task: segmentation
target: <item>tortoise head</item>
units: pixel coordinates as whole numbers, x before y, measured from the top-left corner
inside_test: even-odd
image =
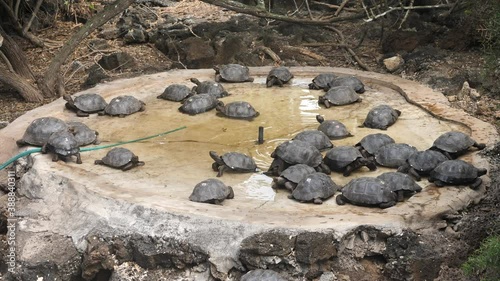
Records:
[[[63,94],[63,99],[68,102],[71,103],[73,103],[73,100],[71,96],[72,95],[66,94],[64,96]]]
[[[216,110],[219,111],[223,111],[225,105],[224,104],[222,101],[218,101],[216,106]]]
[[[324,118],[320,115],[316,115],[316,119],[319,123],[323,123],[324,122]]]
[[[197,78],[191,78],[190,81],[195,84],[198,85],[202,84],[201,83]]]
[[[216,162],[219,163],[223,162],[222,161],[219,155],[214,151],[210,151],[209,153],[210,157]]]

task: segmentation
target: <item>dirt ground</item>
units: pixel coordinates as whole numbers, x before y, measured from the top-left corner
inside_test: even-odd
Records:
[[[483,153],[491,159],[492,169],[489,174],[493,181],[486,197],[478,204],[457,213],[456,231],[445,230],[433,235],[436,240],[447,244],[446,253],[447,262],[443,266],[438,280],[473,280],[477,278],[467,279],[458,268],[466,258],[495,227],[500,233],[500,181],[499,177],[500,161],[500,143],[491,149],[486,149]],[[110,79],[127,77],[168,70],[179,65],[179,62],[158,50],[151,44],[126,44],[120,39],[107,41],[113,47],[105,52],[90,49],[87,44],[93,39],[97,38],[97,34],[93,34],[83,42],[63,68],[66,85],[66,91],[72,94],[78,92],[87,77],[87,70],[104,55],[112,51],[124,51],[136,58],[137,68],[117,71],[106,71]],[[464,82],[452,79],[467,70],[480,69],[484,62],[479,49],[475,47],[460,50],[439,49],[440,58],[425,61],[426,69],[418,68],[418,60],[412,61],[415,65],[407,64],[394,74],[413,80],[420,81],[451,96],[457,93]],[[40,30],[37,35],[52,42],[51,46],[43,49],[28,46],[22,39],[16,38],[27,53],[34,71],[37,75],[41,75],[61,44],[82,25],[73,19],[72,21],[56,21],[52,26]],[[183,19],[188,18],[193,21],[225,21],[236,13],[200,2],[191,0],[181,2],[171,7],[150,7],[136,4],[136,8],[154,12],[158,21],[167,15]],[[283,54],[285,65],[321,65],[338,67],[359,68],[359,66],[344,49],[329,45],[321,45],[314,47],[306,47],[301,43],[300,48],[310,51],[304,55],[291,55]],[[0,122],[7,124],[25,112],[42,105],[37,103],[26,103],[14,92],[0,85]],[[364,63],[374,71],[384,73],[388,72],[381,62],[385,56],[378,36],[369,34],[355,52]],[[465,106],[467,110],[478,118],[496,125],[498,131],[500,123],[500,94],[483,93],[473,108]],[[349,45],[355,45],[366,26],[360,24],[339,24],[338,28],[342,31]],[[434,77],[444,73],[449,74],[449,80],[444,82]],[[261,63],[273,63],[268,58]],[[44,104],[52,101],[48,98]],[[421,56],[425,56],[425,52],[421,52]],[[259,21],[258,17],[253,20]],[[321,60],[326,57],[327,61]]]

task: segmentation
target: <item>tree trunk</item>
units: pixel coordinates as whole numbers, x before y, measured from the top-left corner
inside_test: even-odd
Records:
[[[31,102],[43,102],[43,97],[38,89],[34,88],[32,83],[28,80],[21,76],[6,69],[0,68],[0,82],[1,82],[14,88],[26,101]]]
[[[29,66],[29,64],[23,51],[11,37],[5,33],[0,25],[0,37],[3,37],[3,43],[0,47],[0,51],[4,53],[5,56],[9,61],[14,71],[19,75],[23,77],[28,80],[31,80],[34,84],[35,80],[35,77]]]
[[[132,4],[136,0],[118,0],[115,2],[105,7],[103,11],[100,12],[93,17],[77,32],[71,37],[53,58],[49,67],[41,81],[38,81],[38,86],[42,91],[45,96],[60,96],[64,94],[64,88],[62,75],[60,70],[62,66],[67,59],[74,51],[81,41],[87,37],[91,33],[98,28],[123,11]]]

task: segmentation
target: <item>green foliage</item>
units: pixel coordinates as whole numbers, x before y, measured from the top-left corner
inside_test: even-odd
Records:
[[[481,34],[481,39],[483,50],[485,56],[486,68],[486,74],[490,76],[496,77],[500,77],[500,73],[497,73],[500,66],[500,3],[496,2],[496,3],[491,5],[491,10],[488,16],[485,20],[483,31]]]
[[[493,234],[482,242],[480,247],[468,259],[462,266],[462,269],[467,276],[479,276],[481,281],[496,281],[500,280],[500,233],[499,229],[500,223],[493,230]]]

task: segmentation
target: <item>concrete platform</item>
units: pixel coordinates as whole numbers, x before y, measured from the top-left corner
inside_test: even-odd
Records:
[[[336,145],[353,145],[367,134],[381,132],[391,135],[396,141],[410,144],[421,150],[429,148],[436,137],[449,130],[459,130],[469,134],[477,141],[491,145],[500,138],[493,126],[452,107],[442,94],[420,84],[394,76],[337,68],[311,67],[292,67],[293,83],[282,88],[265,88],[265,79],[270,67],[251,68],[251,75],[256,78],[253,83],[235,84],[224,84],[231,96],[220,99],[225,102],[247,100],[260,112],[260,116],[252,122],[222,118],[212,111],[194,116],[182,114],[177,110],[180,104],[155,98],[171,83],[180,83],[193,86],[188,78],[195,77],[200,80],[213,79],[214,70],[177,70],[101,84],[82,93],[99,93],[107,100],[119,95],[132,95],[146,102],[146,110],[123,118],[93,115],[87,118],[78,118],[64,107],[65,101],[61,99],[27,113],[1,131],[0,163],[23,150],[16,147],[15,140],[21,138],[25,129],[33,119],[45,116],[54,116],[68,121],[79,120],[98,131],[104,144],[134,139],[185,126],[186,129],[164,136],[124,146],[135,152],[147,165],[124,172],[93,164],[94,160],[104,156],[108,149],[82,153],[82,165],[72,162],[52,162],[49,155],[35,154],[33,168],[21,179],[19,193],[29,198],[20,210],[23,231],[32,232],[49,231],[72,237],[78,248],[85,247],[84,237],[92,232],[160,234],[175,233],[205,248],[215,256],[235,258],[239,242],[248,235],[267,229],[314,230],[331,232],[338,237],[342,237],[361,225],[369,225],[395,233],[407,228],[416,229],[437,227],[443,214],[461,209],[482,197],[489,182],[488,176],[483,176],[484,184],[476,192],[467,187],[451,187],[437,188],[424,179],[419,184],[425,189],[407,201],[387,209],[359,207],[350,205],[338,206],[333,198],[320,205],[298,203],[287,198],[288,192],[271,190],[271,178],[260,173],[244,174],[227,173],[220,179],[235,189],[235,199],[224,201],[222,206],[190,202],[188,198],[195,184],[207,178],[215,177],[208,151],[214,150],[220,153],[238,151],[251,155],[262,170],[266,171],[272,160],[270,154],[276,145],[305,129],[317,129],[316,114],[343,122],[355,137],[332,142]],[[333,72],[339,75],[356,75],[368,86],[361,103],[328,109],[318,106],[316,98],[324,92],[308,90],[307,85],[313,77],[322,72]],[[386,131],[358,127],[372,107],[384,103],[402,111],[399,121]],[[345,185],[351,178],[362,176],[376,176],[391,169],[380,168],[372,172],[363,168],[346,178],[336,172],[331,175],[336,184]],[[488,168],[488,163],[472,150],[462,158],[479,167]],[[255,143],[259,126],[264,126],[266,143],[259,145]]]

